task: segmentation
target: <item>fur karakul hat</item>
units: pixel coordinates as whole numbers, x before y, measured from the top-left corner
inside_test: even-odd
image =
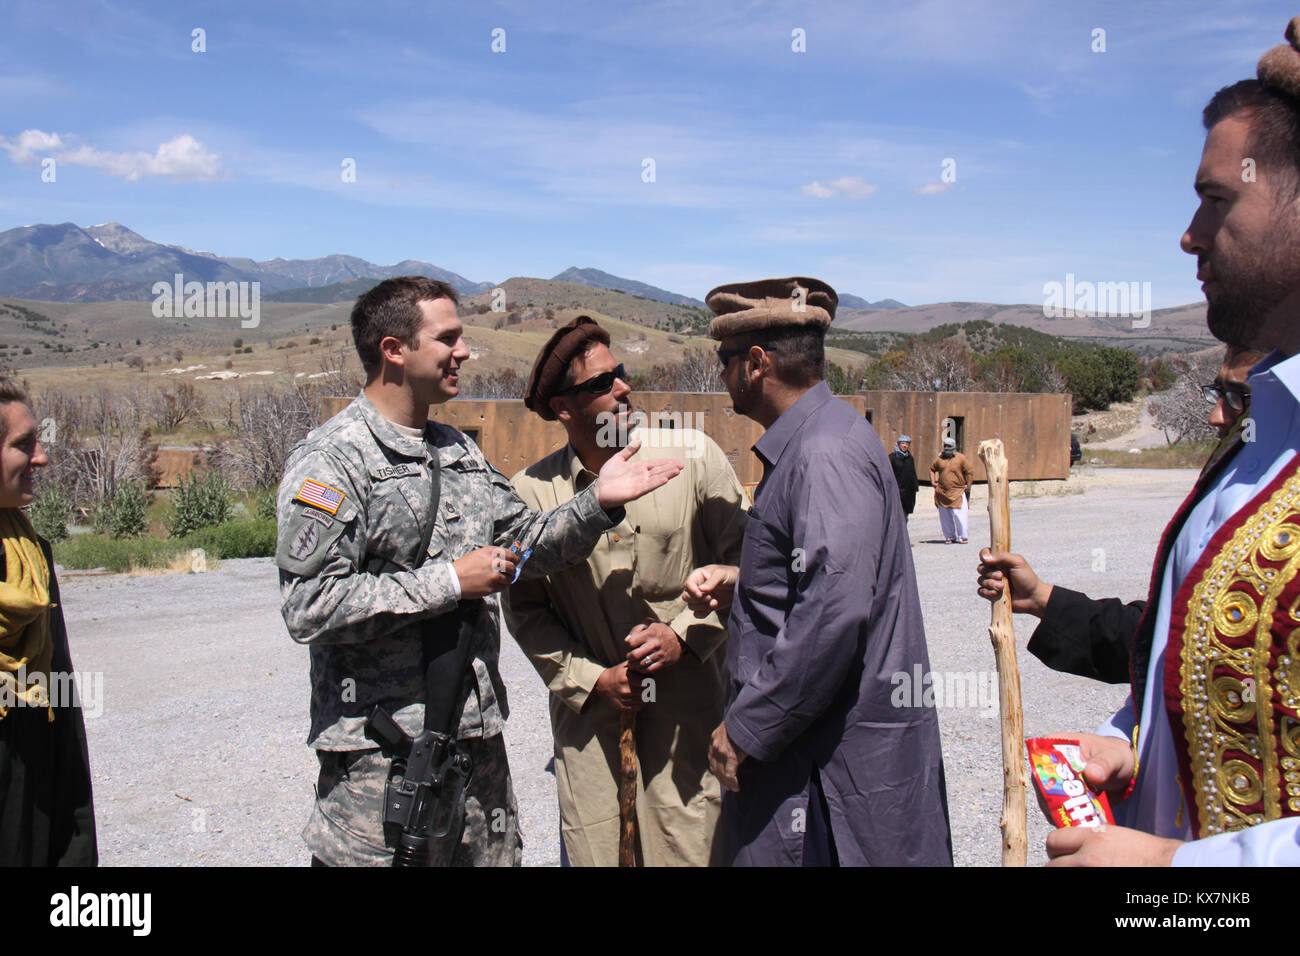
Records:
[[[713,339],[721,340],[730,336],[777,327],[812,326],[824,331],[831,325],[838,302],[837,293],[827,284],[818,279],[804,277],[776,278],[720,286],[707,293],[706,303],[717,317],[711,323],[709,333]]]
[[[1275,89],[1295,99],[1300,100],[1300,16],[1291,18],[1284,32],[1284,37],[1288,42],[1270,49],[1260,59],[1257,66],[1257,77],[1262,84]]]

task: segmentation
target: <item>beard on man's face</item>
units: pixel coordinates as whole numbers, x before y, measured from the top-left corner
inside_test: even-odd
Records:
[[[1207,323],[1209,330],[1217,339],[1226,344],[1246,348],[1254,348],[1267,317],[1276,302],[1265,304],[1257,294],[1236,290],[1230,291],[1220,282],[1220,290],[1214,301],[1207,301]]]
[[[1300,222],[1292,215],[1279,214],[1272,220],[1267,239],[1252,249],[1238,249],[1229,261],[1210,253],[1208,257],[1210,273],[1217,288],[1214,300],[1207,299],[1207,327],[1216,338],[1229,345],[1268,351],[1277,346],[1266,326],[1275,309],[1300,287]],[[1205,257],[1198,257],[1198,270],[1204,271]]]

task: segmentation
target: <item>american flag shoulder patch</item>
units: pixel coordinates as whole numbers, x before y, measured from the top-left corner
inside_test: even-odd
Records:
[[[346,496],[344,492],[332,487],[311,479],[305,479],[295,499],[321,509],[332,515],[336,515],[338,510]]]

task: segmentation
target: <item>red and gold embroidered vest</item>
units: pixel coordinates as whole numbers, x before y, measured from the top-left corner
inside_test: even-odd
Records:
[[[1300,574],[1300,459],[1298,455],[1271,483],[1215,533],[1174,598],[1163,676],[1165,701],[1179,762],[1180,780],[1197,839],[1300,814]]]

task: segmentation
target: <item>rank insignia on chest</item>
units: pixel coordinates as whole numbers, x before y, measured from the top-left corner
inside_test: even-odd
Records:
[[[336,514],[346,496],[344,492],[311,479],[306,479],[296,496],[296,500],[309,504],[326,511],[332,515]]]
[[[312,554],[321,538],[319,526],[313,522],[308,522],[301,527],[294,536],[289,552],[290,557],[298,561],[302,561]]]

